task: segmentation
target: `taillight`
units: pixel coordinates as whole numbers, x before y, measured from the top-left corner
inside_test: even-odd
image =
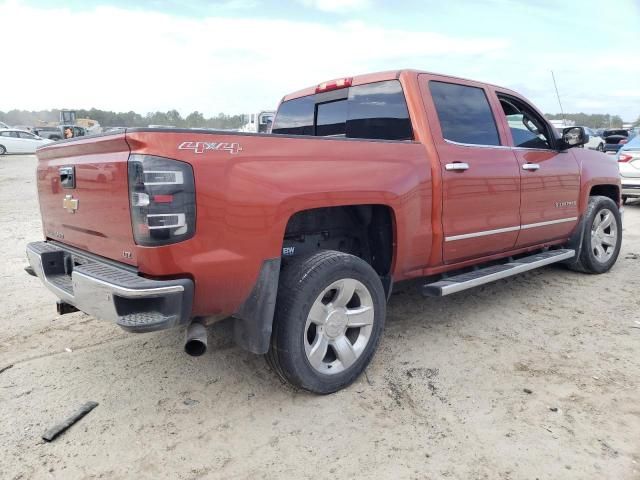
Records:
[[[621,139],[618,143],[618,144],[623,145],[621,144],[626,144],[628,141],[628,139]]]
[[[315,92],[320,93],[339,89],[344,88],[351,87],[353,78],[349,77],[348,78],[344,78],[322,83],[318,85]]]
[[[618,162],[628,162],[632,160],[633,158],[633,156],[628,154],[620,154],[618,158]]]
[[[194,177],[191,165],[183,162],[154,156],[133,154],[129,157],[128,166],[131,217],[134,237],[136,244],[146,246],[157,246],[175,243],[189,239],[194,235],[196,214]]]

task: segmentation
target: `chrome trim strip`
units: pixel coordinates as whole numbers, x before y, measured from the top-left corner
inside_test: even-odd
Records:
[[[578,217],[570,217],[566,218],[554,220],[536,223],[531,224],[521,225],[521,229],[527,229],[534,228],[551,225],[569,222],[576,221],[578,220]]]
[[[579,217],[570,217],[566,218],[524,225],[518,226],[508,227],[497,229],[470,233],[446,237],[445,238],[445,242],[460,240],[479,237],[516,231],[546,226],[568,222],[577,221]]]
[[[444,139],[445,143],[447,143],[453,145],[465,147],[485,148],[496,149],[510,149],[513,147],[501,145],[492,145],[474,144],[470,144],[458,142],[446,139]]]
[[[513,227],[509,227],[498,229],[485,231],[475,232],[471,233],[445,237],[446,242],[466,239],[479,237],[509,232],[521,230],[519,226],[515,226]]]

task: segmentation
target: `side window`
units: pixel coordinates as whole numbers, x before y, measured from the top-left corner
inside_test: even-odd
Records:
[[[0,132],[0,136],[5,137],[9,137],[11,136],[11,132],[7,131],[2,131],[4,132]]]
[[[349,108],[346,129],[346,137],[353,138],[396,140],[413,140],[413,134],[412,127],[403,91],[399,81],[393,80],[351,87],[349,93]]]
[[[18,132],[19,137],[25,139],[34,139],[34,137],[32,134],[25,132]]]
[[[273,124],[272,133],[277,134],[302,135],[314,135],[314,112],[315,104],[313,95],[282,102],[280,106]]]
[[[347,107],[348,101],[344,99],[336,101],[318,104],[316,116],[316,136],[335,136],[344,137],[346,133]]]
[[[429,86],[439,119],[444,139],[460,143],[468,144],[498,146],[500,142],[496,123],[484,90],[480,88],[436,81],[430,81]]]
[[[513,98],[503,96],[499,96],[501,106],[506,117],[512,136],[515,147],[525,148],[546,149],[553,149],[552,137],[552,133],[544,121],[541,120],[537,114],[523,103]]]

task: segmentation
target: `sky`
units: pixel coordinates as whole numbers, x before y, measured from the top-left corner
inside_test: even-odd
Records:
[[[410,68],[459,76],[501,85],[521,92],[546,113],[560,112],[550,72],[554,71],[565,112],[612,113],[630,122],[640,116],[640,0],[393,0],[135,0],[0,0],[0,111],[15,109],[36,110],[58,108],[148,112],[176,109],[184,115],[197,110],[206,116],[255,112],[275,108],[285,94],[326,80],[377,71]]]

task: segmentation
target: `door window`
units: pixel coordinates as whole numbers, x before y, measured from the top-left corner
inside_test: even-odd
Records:
[[[444,139],[465,144],[499,146],[500,142],[496,123],[484,90],[480,88],[437,81],[430,81],[429,86],[439,119]]]
[[[534,110],[527,106],[521,101],[505,96],[499,96],[500,103],[507,120],[512,135],[514,146],[522,148],[545,149],[554,149],[553,138],[555,138],[547,124],[536,114]]]
[[[27,139],[35,139],[35,136],[29,133],[25,132],[17,132],[20,138]]]

